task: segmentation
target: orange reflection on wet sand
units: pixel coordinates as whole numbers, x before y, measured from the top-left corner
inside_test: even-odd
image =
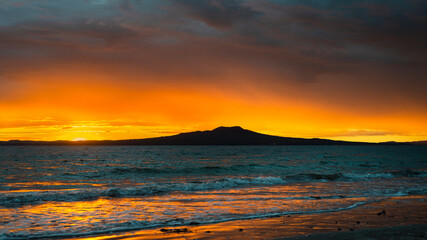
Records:
[[[371,203],[358,208],[344,211],[319,214],[295,215],[287,215],[280,217],[246,220],[241,220],[207,225],[195,226],[188,226],[150,229],[132,232],[111,234],[102,236],[94,237],[81,238],[81,240],[113,240],[124,239],[128,240],[145,239],[252,239],[272,239],[327,232],[348,231],[363,229],[416,224],[426,224],[427,209],[425,207],[425,202],[426,196],[409,196],[407,197],[396,197],[378,202]],[[379,215],[377,214],[384,209],[388,210],[386,215]]]
[[[173,193],[166,195],[156,195],[141,197],[118,198],[114,197],[103,197],[93,200],[89,194],[87,201],[62,201],[74,195],[66,196],[58,195],[60,201],[38,202],[13,209],[9,208],[1,208],[0,217],[8,222],[7,228],[12,232],[26,231],[37,233],[43,232],[52,233],[101,232],[110,230],[115,231],[121,229],[141,228],[158,224],[165,225],[181,225],[191,222],[207,222],[228,219],[238,219],[244,216],[294,211],[296,209],[304,210],[305,206],[312,209],[315,199],[288,199],[289,196],[298,197],[298,192],[304,192],[304,185],[295,184],[284,186],[273,186],[269,188],[252,188],[205,191],[201,192]],[[35,182],[34,184],[47,184],[43,182]],[[329,208],[327,200],[324,207]],[[54,183],[60,185],[60,182]]]

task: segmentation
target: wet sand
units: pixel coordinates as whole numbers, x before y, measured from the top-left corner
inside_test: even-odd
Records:
[[[399,226],[383,228],[364,229],[351,232],[342,232],[324,233],[288,238],[282,238],[288,240],[315,240],[330,239],[347,240],[351,239],[358,240],[404,240],[427,239],[426,231],[427,225],[425,224],[418,224],[420,225]]]
[[[402,239],[426,239],[427,219],[427,196],[412,196],[410,197],[396,197],[377,202],[366,204],[350,210],[317,214],[292,215],[263,219],[240,220],[207,225],[197,225],[162,228],[119,233],[112,233],[104,236],[80,238],[93,240],[140,239],[296,239]]]

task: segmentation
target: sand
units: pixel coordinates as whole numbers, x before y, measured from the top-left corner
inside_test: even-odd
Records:
[[[205,225],[198,225],[151,229],[119,233],[112,233],[104,236],[81,238],[87,240],[140,239],[256,239],[362,239],[426,239],[427,221],[427,196],[408,196],[404,197],[396,197],[377,202],[366,204],[350,210],[317,214],[292,215],[263,219],[242,220]]]
[[[303,236],[287,238],[283,238],[281,239],[294,240],[316,240],[329,239],[348,240],[352,239],[357,240],[404,240],[423,239],[427,239],[426,231],[427,225],[425,224],[420,224],[418,225],[400,226],[381,228],[366,229],[350,232],[352,231],[340,232],[326,233],[314,234]]]

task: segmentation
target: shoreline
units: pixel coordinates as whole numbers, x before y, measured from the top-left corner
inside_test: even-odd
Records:
[[[175,227],[167,227],[114,233],[88,237],[68,238],[72,239],[88,240],[151,239],[278,239],[348,239],[355,234],[362,239],[393,239],[392,236],[396,239],[424,239],[426,235],[427,223],[427,195],[416,195],[414,196],[393,197],[378,202],[368,203],[355,208],[336,212],[296,215],[287,215],[276,217],[244,220],[240,220],[204,225],[195,225]],[[389,236],[386,238],[380,237]]]

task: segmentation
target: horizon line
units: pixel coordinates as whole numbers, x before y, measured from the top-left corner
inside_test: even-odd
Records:
[[[227,129],[238,128],[247,131],[253,132],[259,134],[276,137],[287,138],[301,139],[312,140],[326,140],[339,142],[358,143],[376,144],[387,143],[391,143],[389,144],[396,143],[420,143],[427,142],[427,140],[409,141],[405,141],[401,142],[392,140],[390,141],[379,141],[375,142],[363,141],[340,140],[327,138],[313,137],[294,137],[274,135],[262,133],[246,129],[240,126],[220,126],[210,130],[199,130],[186,132],[182,132],[170,135],[166,135],[154,137],[143,138],[111,139],[84,139],[80,138],[77,140],[67,140],[63,139],[53,140],[35,140],[37,139],[30,140],[20,139],[0,140],[1,143],[16,142],[40,142],[53,143],[58,142],[77,143],[100,142],[111,142],[128,141],[137,140],[154,139],[159,138],[176,136],[181,134],[201,132],[211,132],[215,130],[223,128]]]

